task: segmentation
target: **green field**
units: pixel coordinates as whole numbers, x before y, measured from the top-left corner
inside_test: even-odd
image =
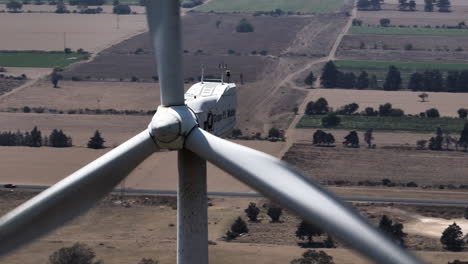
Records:
[[[458,134],[463,130],[465,120],[458,118],[450,118],[446,117],[442,118],[426,118],[410,117],[406,116],[402,117],[379,117],[357,116],[340,116],[341,120],[341,124],[333,129],[359,130],[364,131],[371,128],[378,131],[389,131],[402,132],[406,131],[424,133],[433,133],[439,127],[448,132]],[[297,128],[323,128],[321,124],[322,115],[304,115],[297,125]]]
[[[286,12],[291,11],[291,12],[312,13],[329,13],[337,10],[344,4],[344,0],[213,0],[213,1],[194,10],[207,12],[211,11],[220,12],[244,12],[267,11],[271,11],[276,9],[280,9]]]
[[[376,75],[378,80],[384,80],[386,76],[388,69],[390,65],[396,66],[400,71],[403,79],[404,84],[408,81],[411,74],[417,71],[420,71],[436,69],[440,70],[442,72],[447,72],[453,70],[468,70],[468,64],[457,64],[435,63],[427,63],[405,62],[395,62],[373,61],[354,61],[343,60],[339,61],[333,61],[339,70],[345,72],[352,72],[357,75],[363,70],[369,73],[369,75],[374,74]]]
[[[423,27],[415,28],[410,28],[388,27],[383,27],[369,26],[371,27],[363,26],[352,26],[349,32],[351,34],[369,34],[392,35],[423,35],[446,36],[468,36],[468,29],[455,29],[433,28],[421,28]]]
[[[46,68],[59,67],[63,67],[81,60],[85,59],[89,55],[83,54],[73,53],[67,54],[62,52],[58,53],[36,52],[15,52],[9,53],[0,53],[0,66],[7,67],[42,67]]]

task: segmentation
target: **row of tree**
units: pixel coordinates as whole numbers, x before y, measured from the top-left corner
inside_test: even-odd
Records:
[[[424,0],[424,11],[429,12],[433,12],[435,6],[437,7],[439,12],[450,12],[451,5],[450,0]],[[358,10],[362,10],[371,11],[381,10],[381,4],[385,1],[381,0],[357,0],[357,6]],[[416,11],[417,5],[415,0],[399,0],[398,10],[403,11]]]
[[[465,123],[464,127],[460,134],[460,137],[458,138],[452,136],[448,133],[444,133],[440,127],[436,129],[436,134],[428,140],[419,140],[417,143],[419,149],[424,149],[427,143],[430,150],[440,151],[444,150],[449,150],[451,145],[455,145],[456,151],[460,146],[464,151],[468,151],[468,123]]]
[[[412,91],[449,92],[459,92],[468,93],[468,70],[456,71],[449,71],[445,78],[443,73],[438,70],[427,70],[423,72],[416,72],[412,74],[408,83],[407,89]],[[320,78],[321,84],[324,88],[334,88],[381,89],[378,84],[377,78],[374,74],[370,77],[366,71],[362,71],[358,76],[351,72],[341,72],[331,60],[325,64],[322,70],[322,74]],[[400,70],[395,66],[391,65],[388,69],[382,89],[388,91],[395,91],[404,89]]]
[[[42,136],[42,132],[35,126],[31,131],[22,132],[18,130],[17,132],[0,132],[0,146],[21,146],[36,147],[47,146],[59,148],[72,147],[72,138],[66,135],[62,130],[54,129],[48,136],[46,135]],[[105,147],[104,144],[105,140],[101,136],[100,132],[97,129],[94,134],[90,139],[87,145],[89,149],[90,148],[95,149],[100,149]]]

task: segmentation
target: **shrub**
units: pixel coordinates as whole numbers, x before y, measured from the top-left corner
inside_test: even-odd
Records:
[[[449,226],[444,230],[440,239],[440,242],[444,245],[447,250],[454,251],[461,251],[463,248],[464,243],[463,236],[463,232],[462,232],[460,227],[455,223],[453,223],[453,224]]]
[[[69,54],[73,53],[71,52],[73,51],[69,48],[64,48],[64,53]]]
[[[232,137],[234,137],[234,138],[242,136],[242,131],[239,129],[233,129],[232,132]]]
[[[343,142],[343,146],[344,145],[347,147],[359,148],[359,139],[358,135],[356,131],[350,131],[348,135],[346,136],[345,137],[345,141]]]
[[[305,114],[309,115],[320,114],[324,114],[328,113],[330,109],[329,109],[327,100],[325,98],[321,97],[315,102],[311,101],[307,104],[305,112]]]
[[[381,26],[386,27],[390,25],[391,21],[390,19],[386,18],[382,18],[381,20],[380,18],[380,22],[379,20]]]
[[[280,221],[280,218],[282,214],[282,209],[278,207],[270,207],[267,212],[267,215],[271,218],[271,222],[275,223]]]
[[[295,259],[290,262],[290,264],[334,264],[333,257],[329,255],[323,251],[309,250],[307,250],[307,251],[303,253],[302,258]]]
[[[407,43],[406,45],[405,43],[404,49],[407,50],[412,50],[413,49],[413,45],[411,43]]]
[[[24,106],[23,108],[23,112],[26,113],[30,113],[31,112],[31,108],[27,106]]]
[[[277,138],[281,137],[281,133],[277,128],[271,127],[273,128],[270,128],[268,135],[268,137],[272,137]]]
[[[97,129],[92,137],[90,138],[88,142],[87,147],[93,149],[100,149],[105,148],[104,143],[105,141],[101,136],[100,132]]]
[[[260,212],[260,210],[256,205],[255,203],[250,203],[248,207],[244,210],[248,217],[250,221],[255,222],[259,221],[258,220],[257,217]]]
[[[249,232],[249,230],[245,221],[240,217],[239,216],[231,226],[231,231],[238,234],[247,233]]]
[[[311,245],[314,236],[320,236],[323,232],[320,228],[303,220],[297,227],[297,229],[295,233],[296,237],[302,240],[303,240],[307,239],[307,243]]]
[[[336,115],[336,113],[329,113],[329,114],[322,118],[321,123],[322,121],[322,126],[327,128],[330,127],[334,127],[339,125],[341,121],[341,118]]]
[[[240,20],[240,21],[236,27],[236,31],[240,33],[244,33],[253,32],[254,30],[254,26],[244,18]]]
[[[305,77],[304,83],[307,85],[313,85],[316,80],[316,78],[313,73],[314,72],[310,72],[306,78]]]
[[[94,261],[95,256],[95,252],[88,246],[85,244],[77,243],[70,247],[64,247],[53,253],[49,258],[49,264],[68,264],[72,263],[81,264],[95,264],[102,263],[99,261]]]
[[[142,258],[138,264],[158,264],[159,262],[155,260],[151,259]]]
[[[459,116],[459,118],[466,119],[468,115],[468,109],[460,108],[457,112]]]

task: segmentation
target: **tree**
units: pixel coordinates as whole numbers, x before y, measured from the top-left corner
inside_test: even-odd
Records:
[[[427,12],[433,12],[434,10],[434,0],[424,0],[425,5],[424,7],[424,11]]]
[[[358,10],[365,10],[370,9],[368,8],[372,5],[370,5],[370,1],[368,0],[358,0],[357,5]]]
[[[460,108],[457,112],[459,116],[459,118],[464,119],[466,119],[468,115],[468,109]]]
[[[416,4],[415,0],[410,0],[409,3],[409,10],[412,11],[416,11]]]
[[[468,123],[465,123],[465,124],[460,136],[459,143],[464,149],[464,151],[467,151],[468,147]]]
[[[64,4],[64,0],[58,0],[56,5],[56,9],[55,13],[61,14],[66,13],[70,13],[69,11],[66,7],[65,2]]]
[[[120,4],[113,7],[113,13],[116,14],[120,15],[131,14],[131,9],[129,5],[124,4]]]
[[[460,228],[456,223],[452,223],[454,224],[450,225],[444,230],[440,239],[440,242],[444,245],[447,250],[454,251],[461,251],[463,248],[464,242],[463,237],[463,233]]]
[[[409,9],[409,5],[408,0],[399,0],[399,10],[401,11],[405,11]]]
[[[326,88],[332,88],[337,87],[338,79],[339,72],[335,65],[332,61],[328,61],[325,65],[322,70],[322,73],[320,78],[321,82],[321,85]]]
[[[442,150],[443,137],[443,133],[441,128],[439,126],[436,131],[436,135],[435,137],[431,137],[429,141],[429,149],[432,150]]]
[[[42,135],[40,130],[35,126],[31,131],[30,134],[30,138],[28,146],[33,147],[41,147],[42,145]]]
[[[306,78],[305,77],[304,83],[311,86],[312,85],[313,85],[316,80],[316,78],[313,73],[314,72],[310,72]]]
[[[468,70],[464,70],[460,72],[458,76],[456,88],[456,92],[468,92]]]
[[[369,82],[368,73],[366,71],[362,71],[358,77],[355,85],[357,89],[365,89],[369,87]]]
[[[23,4],[20,2],[14,0],[10,0],[6,5],[6,8],[10,10],[10,12],[16,13],[19,12],[20,9],[22,9]]]
[[[388,217],[389,216],[383,215],[379,223],[379,227],[382,231],[390,236],[394,241],[403,246],[404,244],[404,239],[407,235],[407,234],[403,232],[403,225],[399,223],[395,223],[394,225],[393,221]]]
[[[258,221],[257,217],[260,212],[260,210],[256,205],[256,204],[251,202],[247,208],[244,211],[249,219],[249,220],[253,222],[257,222]]]
[[[423,82],[424,90],[428,91],[437,92],[442,91],[443,89],[443,77],[440,71],[436,70],[426,70],[423,74]]]
[[[354,113],[359,109],[359,105],[356,103],[350,103],[352,104],[348,104],[340,108],[337,112],[338,114],[343,115],[350,115]]]
[[[325,114],[329,112],[329,109],[327,100],[325,98],[321,97],[315,102],[312,101],[307,104],[305,113],[308,115],[321,114]]]
[[[445,89],[450,92],[457,92],[457,84],[459,76],[459,72],[457,71],[449,71],[447,74],[445,81]]]
[[[425,112],[427,117],[430,118],[439,118],[440,116],[438,109],[434,108],[430,108],[432,109],[425,110],[427,111]]]
[[[393,65],[389,67],[384,85],[383,86],[384,90],[389,91],[396,91],[401,89],[402,80],[401,78],[400,71]]]
[[[322,118],[321,122],[323,127],[327,127],[326,128],[330,127],[334,127],[339,125],[341,121],[341,118],[336,115],[336,113],[329,113],[329,114]]]
[[[371,5],[373,10],[380,10],[381,8],[381,2],[383,2],[383,0],[370,0],[370,5]]]
[[[422,74],[418,72],[414,72],[416,73],[411,74],[410,79],[408,85],[408,89],[414,91],[423,91],[424,89],[424,85],[423,81],[424,79]]]
[[[425,102],[425,100],[430,96],[426,93],[422,93],[417,96],[422,99],[420,100],[423,102]]]
[[[93,149],[100,149],[105,148],[104,143],[105,141],[101,136],[100,132],[97,130],[96,130],[93,137],[90,138],[88,142],[87,147]]]
[[[393,109],[392,104],[388,103],[384,104],[379,106],[379,115],[382,116],[390,116],[391,113]]]
[[[359,139],[358,135],[356,131],[352,131],[346,136],[345,137],[345,141],[343,143],[346,147],[350,147],[357,148],[359,147]]]
[[[49,140],[48,141],[50,146],[53,147],[61,148],[66,147],[71,147],[72,145],[72,139],[65,134],[64,134],[62,130],[60,130],[54,129],[49,136]]]
[[[289,264],[334,264],[333,257],[329,255],[323,251],[318,252],[314,250],[307,250],[307,251],[303,253],[302,258],[292,260]]]
[[[267,211],[267,215],[271,218],[271,222],[275,223],[280,222],[280,218],[282,214],[282,209],[279,207],[270,207]]]
[[[450,12],[450,8],[451,4],[450,5],[450,0],[437,0],[436,4],[439,9],[438,11],[441,12]]]
[[[341,88],[345,88],[350,89],[355,87],[356,79],[356,77],[353,72],[348,72],[344,73],[342,72],[338,72],[337,78],[337,82],[336,86]]]
[[[365,141],[367,145],[368,143],[368,148],[371,148],[372,146],[372,140],[374,139],[373,136],[373,129],[371,128],[367,130],[364,135],[364,141]]]
[[[375,111],[373,107],[366,107],[363,113],[363,115],[368,116],[374,116],[378,115],[378,111]]]
[[[309,245],[312,244],[313,238],[314,236],[318,236],[322,235],[323,231],[319,228],[314,225],[307,222],[303,220],[299,224],[295,233],[296,237],[302,240],[303,240],[307,239]]]
[[[90,247],[85,244],[80,243],[76,243],[70,247],[64,247],[55,252],[49,256],[49,263],[52,264],[98,264],[102,262],[93,260],[96,256],[94,251]]]
[[[252,32],[254,31],[254,27],[248,20],[244,18],[240,20],[240,21],[236,27],[236,31],[240,33],[245,33]]]
[[[247,233],[249,232],[249,230],[245,221],[240,217],[239,216],[231,226],[231,231],[238,234]]]
[[[391,21],[390,19],[386,18],[381,18],[379,21],[379,22],[382,27],[388,27],[390,25]]]
[[[374,74],[372,74],[370,79],[369,80],[369,88],[375,90],[376,90],[380,89],[377,78],[378,77]]]

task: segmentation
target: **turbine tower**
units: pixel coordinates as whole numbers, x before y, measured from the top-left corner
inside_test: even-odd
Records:
[[[207,210],[206,160],[222,169],[267,197],[278,202],[307,221],[322,228],[361,253],[382,264],[412,264],[423,263],[414,256],[389,240],[346,204],[318,184],[276,158],[255,150],[224,140],[201,129],[197,117],[185,104],[183,82],[179,0],[149,0],[147,6],[148,24],[155,53],[160,83],[161,103],[148,128],[124,143],[49,188],[0,218],[0,256],[8,253],[64,224],[68,221],[82,214],[110,192],[136,167],[150,155],[162,149],[178,151],[179,184],[178,189],[177,260],[178,264],[208,264]]]

